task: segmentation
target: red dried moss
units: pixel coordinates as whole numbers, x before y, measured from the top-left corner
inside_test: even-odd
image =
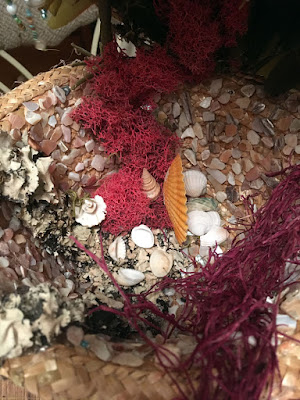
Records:
[[[74,113],[74,118],[82,123],[84,128],[89,128],[105,148],[108,154],[117,153],[122,163],[121,170],[105,180],[95,193],[102,196],[107,206],[107,217],[102,225],[103,229],[115,234],[125,230],[129,230],[141,223],[147,223],[152,227],[170,227],[170,222],[162,202],[162,197],[151,204],[141,190],[141,177],[143,168],[147,169],[157,180],[161,184],[179,145],[179,139],[169,130],[157,122],[153,112],[156,105],[153,101],[154,93],[174,90],[179,83],[182,76],[181,72],[162,48],[156,47],[150,51],[137,50],[137,58],[130,59],[117,50],[116,44],[112,42],[106,46],[103,58],[93,58],[88,61],[88,66],[95,75],[91,85],[91,95],[84,97],[83,101]]]
[[[215,56],[217,51],[223,46],[235,46],[237,36],[245,33],[247,29],[248,11],[248,5],[241,6],[243,0],[203,0],[199,1],[191,0],[155,0],[154,4],[157,14],[167,25],[169,29],[167,41],[169,47],[178,58],[181,65],[191,72],[194,78],[203,79],[210,75],[215,70]]]
[[[102,229],[116,235],[123,231],[129,231],[133,227],[145,222],[149,226],[155,228],[158,226],[157,218],[160,218],[160,226],[170,227],[170,222],[163,204],[162,195],[156,202],[152,203],[144,194],[141,187],[141,173],[140,169],[136,169],[122,168],[119,172],[107,177],[96,193],[102,196],[107,206],[107,217],[102,224]]]
[[[112,279],[124,299],[124,308],[122,312],[101,306],[93,310],[102,309],[124,316],[154,350],[163,368],[169,373],[175,384],[179,385],[173,374],[174,370],[187,378],[186,393],[180,388],[183,399],[228,400],[259,399],[268,382],[270,391],[265,396],[270,399],[273,379],[277,369],[276,349],[277,345],[277,336],[276,317],[279,305],[267,302],[267,296],[273,297],[274,293],[280,293],[288,277],[285,273],[286,262],[299,264],[300,238],[299,224],[300,220],[300,165],[285,170],[286,178],[274,190],[265,206],[252,216],[252,222],[243,240],[237,240],[229,251],[221,256],[214,255],[214,262],[200,267],[199,271],[177,280],[166,278],[147,292],[139,295],[126,295],[111,276],[104,261],[97,258],[76,241],[79,247],[87,252]],[[166,340],[174,330],[193,336],[197,344],[195,349],[191,355],[177,364],[178,358],[164,350],[159,344],[151,340],[141,328],[141,323],[156,328]],[[185,300],[184,307],[178,319],[168,314],[164,314],[146,298],[151,293],[172,287]],[[156,326],[153,318],[149,321],[144,317],[150,313],[168,322]],[[189,374],[190,368],[194,370],[192,383]]]
[[[95,77],[92,84],[93,91],[100,97],[105,104],[123,106],[123,108],[138,108],[144,105],[156,106],[153,102],[153,96],[157,93],[167,93],[175,89],[182,81],[184,77],[181,69],[175,64],[173,59],[167,53],[165,49],[157,45],[150,50],[146,50],[138,48],[135,58],[129,58],[121,51],[117,51],[116,43],[112,42],[105,47],[103,57],[98,57],[90,58],[87,62],[88,67]]]

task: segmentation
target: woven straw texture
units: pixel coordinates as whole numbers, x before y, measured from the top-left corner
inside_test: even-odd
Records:
[[[0,369],[0,374],[9,378],[17,385],[22,385],[32,393],[40,395],[43,400],[53,399],[58,400],[78,399],[83,400],[124,400],[128,399],[135,400],[145,400],[149,399],[166,400],[174,398],[178,393],[175,387],[164,373],[156,368],[151,360],[145,362],[142,368],[135,368],[108,363],[101,361],[92,353],[82,348],[73,348],[60,345],[38,354],[21,357],[6,362],[4,367]]]
[[[75,82],[83,76],[84,66],[79,66],[75,67],[69,66],[62,67],[45,72],[38,75],[32,79],[22,84],[0,98],[0,120],[9,113],[17,109],[23,102],[28,101],[35,97],[43,94],[54,86],[56,85],[60,86],[68,84],[71,82]]]

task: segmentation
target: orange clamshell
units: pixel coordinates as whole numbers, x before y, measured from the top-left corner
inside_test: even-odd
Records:
[[[165,178],[163,189],[164,201],[166,208],[174,229],[175,235],[179,243],[182,244],[186,240],[188,227],[187,222],[187,208],[186,203],[187,201],[185,189],[182,162],[179,153],[175,158],[170,166]]]

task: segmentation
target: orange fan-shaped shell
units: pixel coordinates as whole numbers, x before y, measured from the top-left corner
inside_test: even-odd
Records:
[[[183,171],[181,158],[179,153],[175,158],[170,166],[165,178],[164,184],[163,186],[164,202],[167,210],[174,229],[175,235],[179,243],[182,244],[186,240],[188,227],[187,222],[187,208],[186,203],[187,201],[183,176]]]

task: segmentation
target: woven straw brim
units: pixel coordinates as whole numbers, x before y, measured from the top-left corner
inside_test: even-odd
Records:
[[[1,375],[9,378],[17,385],[23,386],[32,393],[38,395],[44,400],[54,399],[59,400],[138,400],[169,400],[178,397],[178,390],[167,375],[156,367],[153,360],[145,361],[142,367],[135,368],[126,366],[122,366],[99,360],[94,354],[83,348],[77,348],[58,345],[38,354],[21,357],[6,361],[5,365],[0,370]]]
[[[66,85],[73,81],[74,83],[83,77],[85,66],[81,66],[74,67],[70,66],[65,66],[42,73],[17,87],[0,98],[0,119],[1,119],[8,114],[14,111],[24,102],[32,100],[34,97],[42,95],[48,90],[53,88],[54,85],[61,86]]]

